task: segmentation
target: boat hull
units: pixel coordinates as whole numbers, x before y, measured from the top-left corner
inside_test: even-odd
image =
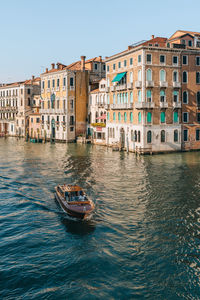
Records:
[[[74,217],[80,219],[84,219],[88,217],[89,215],[94,210],[92,209],[89,211],[81,212],[74,209],[70,209],[70,205],[66,204],[68,203],[65,204],[59,196],[57,192],[55,193],[55,197],[61,207],[65,213],[67,213],[69,216]]]

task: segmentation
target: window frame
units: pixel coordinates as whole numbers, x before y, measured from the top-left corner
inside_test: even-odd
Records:
[[[183,112],[183,116],[182,114],[183,118],[183,123],[188,123],[189,121],[189,113],[187,112]],[[187,116],[186,120],[187,118],[187,121],[184,120],[184,116]]]
[[[146,64],[152,64],[152,54],[151,53],[147,53],[146,56]],[[148,59],[148,56],[151,57],[150,61],[148,61],[147,57]]]

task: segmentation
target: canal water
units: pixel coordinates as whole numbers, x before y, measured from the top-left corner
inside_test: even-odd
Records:
[[[33,144],[12,138],[0,140],[0,299],[144,299],[200,299],[200,152],[171,154],[141,157],[135,157],[133,153],[114,152],[106,147],[70,144]],[[54,199],[54,187],[59,183],[76,183],[82,186],[95,202],[96,209],[91,219],[83,222],[71,219],[64,214]]]

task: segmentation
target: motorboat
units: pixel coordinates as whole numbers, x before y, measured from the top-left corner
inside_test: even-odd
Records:
[[[65,185],[59,185],[55,187],[55,196],[57,200],[64,212],[73,217],[79,218],[80,219],[86,219],[93,211],[95,207],[93,201],[90,199],[88,197],[81,187],[77,185],[69,185],[63,184]]]

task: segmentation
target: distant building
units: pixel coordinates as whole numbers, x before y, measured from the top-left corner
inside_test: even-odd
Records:
[[[42,128],[41,131],[42,137],[48,140],[53,139],[53,140],[69,142],[75,140],[78,135],[86,134],[87,122],[87,117],[89,85],[98,80],[101,76],[105,76],[105,64],[103,63],[101,58],[96,58],[85,61],[85,56],[81,56],[81,61],[78,61],[67,66],[57,62],[57,68],[54,63],[49,71],[47,68],[45,73],[41,74],[41,82],[42,86],[41,91],[41,110],[40,108]]]
[[[4,135],[24,137],[28,131],[28,118],[29,114],[32,110],[32,100],[35,95],[40,95],[40,78],[34,78],[34,77],[30,80],[8,84],[4,84],[0,86],[0,135]]]
[[[106,138],[105,140],[106,132],[106,109],[105,111],[106,99],[107,95],[106,94],[106,81],[107,80],[103,79],[99,81],[99,88],[91,91],[89,96],[88,113],[88,136],[92,138],[93,143],[98,144],[106,144]]]

